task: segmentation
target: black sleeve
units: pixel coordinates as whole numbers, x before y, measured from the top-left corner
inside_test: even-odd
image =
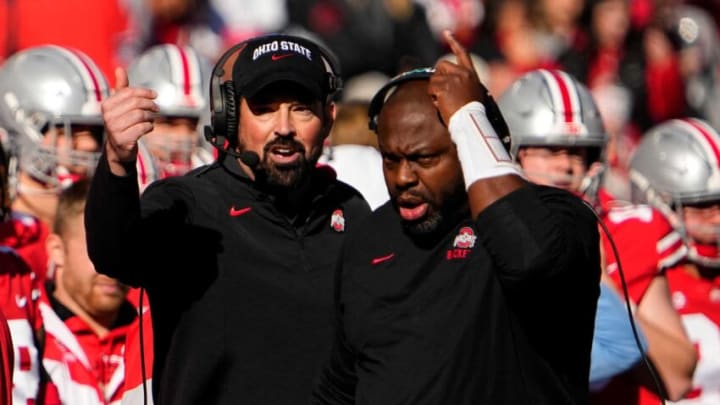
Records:
[[[130,172],[127,176],[121,177],[115,175],[111,172],[105,152],[103,152],[92,180],[87,199],[85,210],[85,224],[88,254],[95,266],[96,271],[118,279],[131,285],[137,286],[137,280],[129,273],[133,267],[129,262],[130,257],[135,257],[134,252],[127,242],[133,235],[133,231],[140,219],[140,208],[139,189],[135,167],[130,168]]]
[[[599,235],[594,215],[589,207],[585,206],[581,199],[565,191],[556,188],[533,185],[528,185],[500,199],[481,213],[477,220],[479,238],[490,254],[497,269],[499,279],[507,286],[527,285],[543,281],[563,279],[569,274],[578,273],[578,268],[585,268],[588,277],[599,277]]]
[[[343,254],[340,254],[337,267],[335,281],[335,337],[329,359],[320,374],[315,384],[312,394],[311,404],[316,405],[322,404],[333,405],[351,405],[355,403],[355,391],[357,383],[357,376],[355,372],[355,352],[349,345],[345,336],[343,324],[342,283],[342,268]]]
[[[85,209],[85,223],[88,252],[97,272],[116,278],[129,286],[147,286],[155,280],[162,280],[162,272],[179,263],[187,263],[187,257],[192,255],[192,250],[186,247],[190,240],[188,236],[189,230],[185,225],[196,204],[192,191],[182,183],[173,179],[155,181],[140,195],[136,170],[132,166],[127,176],[116,176],[111,172],[104,152],[92,181]]]
[[[566,191],[551,187],[528,185],[506,196],[482,212],[478,218],[478,236],[492,258],[496,276],[503,287],[509,304],[522,329],[522,333],[539,354],[551,367],[567,377],[574,387],[587,387],[594,323],[599,293],[600,267],[600,243],[597,223],[594,214],[580,198]]]

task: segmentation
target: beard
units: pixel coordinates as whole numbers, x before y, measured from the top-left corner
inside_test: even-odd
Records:
[[[282,138],[277,138],[265,145],[262,164],[265,174],[265,181],[268,186],[284,188],[293,188],[302,184],[319,158],[321,150],[313,151],[312,155],[307,158],[305,146],[291,138]],[[289,148],[293,153],[297,153],[301,156],[295,161],[288,164],[278,164],[270,159],[270,150],[274,147],[280,147]]]
[[[444,212],[431,204],[428,210],[428,214],[422,219],[415,221],[402,220],[403,229],[410,235],[414,237],[425,237],[435,233],[444,221],[445,217]]]
[[[463,182],[458,182],[454,188],[446,192],[438,199],[432,199],[425,195],[411,193],[428,204],[428,210],[426,215],[422,218],[412,221],[402,220],[402,225],[405,232],[412,237],[416,239],[432,239],[436,236],[441,235],[444,231],[452,226],[461,218],[467,215],[467,194],[465,190]],[[397,204],[393,203],[397,208]]]

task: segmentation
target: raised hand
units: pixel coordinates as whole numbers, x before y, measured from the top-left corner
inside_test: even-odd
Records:
[[[429,82],[428,91],[444,122],[448,124],[451,116],[464,105],[472,101],[484,102],[488,92],[484,85],[479,80],[468,52],[454,37],[450,31],[446,30],[443,34],[457,60],[457,64],[447,60],[441,60],[436,64],[434,73]]]
[[[157,95],[152,89],[129,87],[127,73],[125,69],[118,67],[115,72],[116,78],[116,85],[112,95],[102,102],[102,113],[107,135],[106,150],[110,167],[115,175],[127,175],[126,165],[134,164],[137,158],[137,143],[139,138],[153,130],[154,115],[158,112],[159,108],[154,101]]]

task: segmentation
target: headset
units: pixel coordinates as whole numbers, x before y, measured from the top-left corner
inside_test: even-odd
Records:
[[[225,52],[219,59],[212,71],[210,82],[210,115],[211,126],[204,126],[204,136],[221,154],[226,153],[239,158],[248,166],[255,167],[259,162],[259,157],[256,153],[248,151],[238,153],[233,150],[236,145],[238,114],[238,99],[232,77],[234,65],[239,56],[251,42],[269,40],[275,37],[279,39],[287,39],[301,43],[309,43],[308,39],[291,35],[279,34],[269,34],[238,43]],[[339,63],[336,56],[319,44],[312,43],[317,48],[326,68],[328,97],[326,101],[334,99],[342,89],[343,85]]]
[[[660,382],[659,375],[645,353],[639,335],[631,306],[627,284],[617,248],[613,239],[607,227],[593,206],[583,198],[583,203],[592,213],[610,242],[611,248],[616,258],[622,291],[634,339],[641,354],[641,358],[649,372],[659,395],[662,404],[664,405],[666,393],[663,386]],[[373,97],[368,108],[369,124],[369,129],[377,133],[378,119],[383,106],[393,89],[402,83],[414,80],[429,80],[436,70],[430,66],[407,71],[396,76],[386,83]],[[486,109],[487,117],[509,154],[510,148],[510,130],[498,106],[490,94],[488,93],[483,103]]]
[[[372,98],[368,108],[369,129],[377,133],[378,121],[380,113],[387,99],[395,88],[403,83],[414,80],[429,80],[431,76],[435,73],[435,68],[431,67],[423,67],[404,72],[396,76],[386,83]],[[509,154],[511,140],[509,128],[499,108],[490,93],[487,92],[485,98],[482,102],[486,110],[486,115],[490,123]]]

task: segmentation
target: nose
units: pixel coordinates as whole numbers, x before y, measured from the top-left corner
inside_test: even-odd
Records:
[[[395,177],[396,181],[396,186],[401,190],[410,188],[414,186],[418,183],[418,179],[417,174],[414,167],[412,163],[406,160],[402,160],[398,166]]]
[[[295,132],[291,114],[290,107],[283,105],[278,111],[275,130],[275,135],[285,137],[288,136],[293,136]]]
[[[554,156],[555,167],[561,170],[566,173],[571,173],[573,170],[572,160],[572,156],[568,153],[559,153]]]

